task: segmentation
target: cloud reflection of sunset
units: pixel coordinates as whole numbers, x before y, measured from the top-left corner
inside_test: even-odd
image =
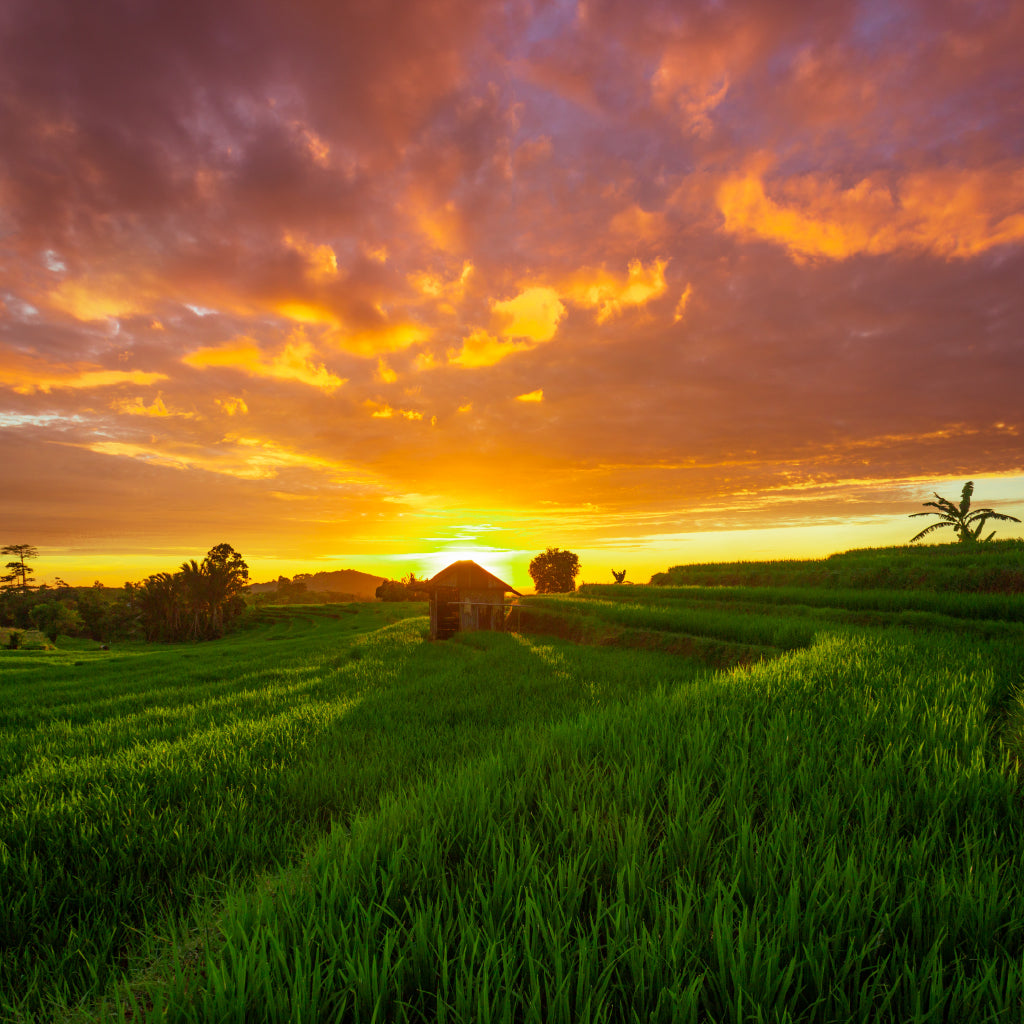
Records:
[[[955,496],[969,477],[986,505],[1024,515],[1024,120],[1024,14],[1019,4],[725,2],[713,5],[443,1],[405,6],[228,1],[187,8],[157,0],[131,20],[104,4],[8,2],[0,29],[0,442],[4,542],[38,545],[42,578],[123,583],[230,541],[260,576],[348,567],[397,576],[470,556],[521,588],[531,556],[550,544],[578,551],[586,580],[626,565],[634,582],[679,561],[806,556],[909,539],[906,516],[935,490]]]

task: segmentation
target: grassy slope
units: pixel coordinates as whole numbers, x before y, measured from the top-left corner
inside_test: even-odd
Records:
[[[862,589],[920,589],[936,591],[1024,594],[1024,540],[1009,539],[971,545],[953,544],[922,545],[853,550],[820,560],[716,563],[675,566],[651,578],[653,585],[745,586],[805,586]]]
[[[121,969],[159,954],[159,936],[185,932],[226,889],[296,859],[314,838],[375,811],[381,798],[402,793],[417,782],[504,747],[511,733],[529,731],[604,702],[618,703],[644,690],[694,679],[702,668],[661,654],[642,657],[481,633],[441,646],[422,642],[427,620],[421,616],[382,627],[382,617],[422,613],[422,606],[355,605],[350,615],[336,608],[267,610],[262,628],[215,643],[172,647],[138,645],[110,652],[74,650],[0,656],[0,944],[0,1015],[51,1018],[53,1002],[72,1003],[103,991]]]
[[[989,733],[994,663],[1005,654],[978,642],[963,660],[963,642],[896,632],[831,637],[804,651],[638,701],[624,709],[596,709],[406,797],[321,844],[299,875],[285,876],[272,892],[235,902],[223,922],[225,946],[208,959],[201,977],[187,971],[147,991],[155,1016],[171,1021],[575,1021],[1014,1021],[1024,1005],[1024,857],[1019,840],[1024,824],[1016,777]]]

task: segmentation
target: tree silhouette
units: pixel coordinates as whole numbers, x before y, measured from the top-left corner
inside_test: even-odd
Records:
[[[382,601],[398,602],[403,601],[421,601],[423,592],[412,589],[417,583],[424,582],[417,578],[415,572],[411,572],[399,581],[391,580],[385,580],[375,589],[375,596]]]
[[[579,557],[573,552],[549,547],[530,562],[529,571],[538,594],[571,592],[575,590],[575,577],[580,573]]]
[[[248,567],[240,554],[229,544],[221,543],[210,549],[200,568],[206,579],[205,593],[207,602],[207,630],[210,635],[219,635],[226,621],[239,612],[244,605],[240,594],[249,581]]]
[[[199,639],[205,632],[205,627],[209,618],[211,603],[209,578],[203,567],[198,564],[194,558],[181,564],[179,573],[185,610],[188,620],[187,633],[192,640]]]
[[[228,544],[220,544],[211,549],[200,564],[193,559],[182,564],[179,573],[188,624],[187,632],[191,639],[219,636],[226,621],[240,610],[241,602],[240,593],[249,580],[248,568],[241,555]]]
[[[0,555],[16,555],[17,561],[7,562],[5,568],[10,571],[0,579],[6,590],[20,589],[22,593],[27,593],[31,586],[30,576],[35,572],[34,568],[26,564],[26,559],[38,557],[38,549],[32,545],[26,544],[5,545],[0,551]]]
[[[148,641],[177,639],[182,609],[181,590],[178,577],[167,572],[163,572],[149,576],[140,586],[138,600],[142,615],[145,634]]]
[[[910,514],[910,517],[929,515],[939,516],[940,521],[930,525],[911,539],[910,543],[916,542],[935,530],[946,527],[951,527],[957,535],[960,543],[976,543],[987,520],[992,519],[1019,523],[1022,521],[1009,515],[999,513],[989,508],[971,510],[970,506],[974,488],[973,481],[969,481],[964,485],[959,506],[935,493],[936,500],[922,503],[936,510]],[[995,534],[993,530],[983,541],[990,541]]]
[[[627,570],[623,570],[620,572],[614,571],[616,570],[611,570],[616,583],[619,584],[623,583],[626,575]]]

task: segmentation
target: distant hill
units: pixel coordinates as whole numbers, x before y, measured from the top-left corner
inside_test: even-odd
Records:
[[[386,578],[353,570],[340,570],[329,572],[319,572],[309,575],[299,573],[294,582],[305,581],[307,591],[351,594],[366,599],[373,599],[377,588]],[[253,584],[248,587],[248,593],[258,593],[277,592],[279,581]]]

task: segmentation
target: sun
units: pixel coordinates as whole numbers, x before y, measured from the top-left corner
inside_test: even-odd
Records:
[[[431,577],[455,561],[472,560],[488,571],[502,579],[509,580],[517,564],[522,560],[518,552],[486,546],[459,545],[446,547],[426,556],[424,568]]]

